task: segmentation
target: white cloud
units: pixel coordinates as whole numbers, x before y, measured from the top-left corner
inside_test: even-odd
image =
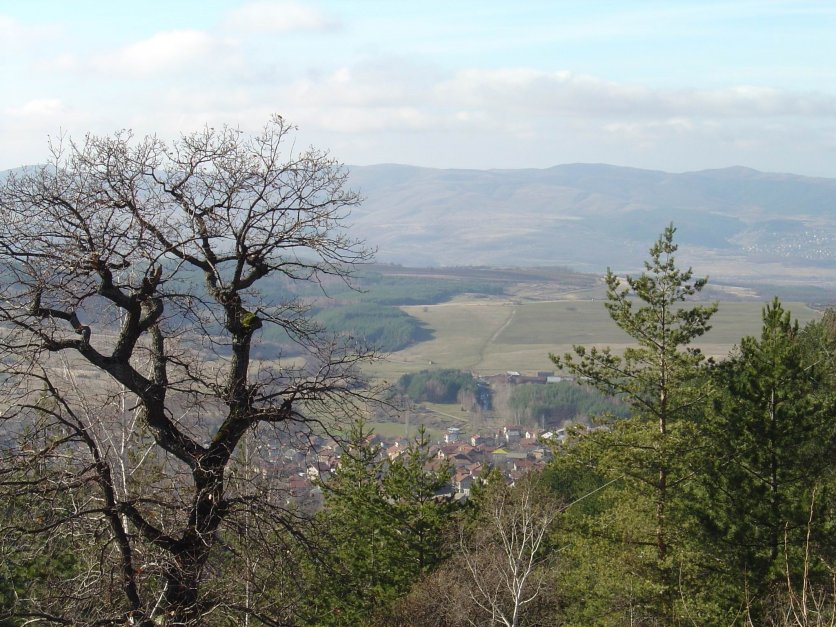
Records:
[[[438,126],[433,115],[418,108],[405,105],[401,106],[372,108],[358,107],[345,107],[337,106],[329,109],[319,108],[315,109],[307,108],[291,109],[290,114],[294,122],[298,122],[304,128],[314,128],[331,132],[356,134],[363,133],[402,132],[416,132],[430,130]]]
[[[288,95],[296,101],[308,103],[315,106],[348,106],[376,108],[382,106],[421,106],[426,103],[426,95],[423,89],[433,86],[423,79],[408,73],[378,68],[357,67],[351,68],[343,67],[325,75],[311,76],[296,81],[287,88]]]
[[[258,33],[286,33],[304,31],[321,31],[334,29],[338,26],[338,22],[324,13],[304,4],[293,2],[280,2],[260,1],[246,4],[229,12],[224,22],[224,26],[228,26],[236,31]]]
[[[18,48],[26,48],[33,50],[43,42],[54,38],[60,34],[61,29],[54,25],[45,24],[29,25],[9,16],[0,14],[0,50],[4,49],[11,50]]]
[[[42,163],[49,156],[48,140],[51,135],[60,134],[76,121],[76,112],[59,98],[34,98],[21,103],[0,109],[0,135],[3,139],[3,153],[0,163],[0,170],[27,164]]]
[[[700,122],[684,117],[677,117],[667,119],[646,121],[616,122],[603,124],[601,128],[608,141],[624,145],[630,145],[637,151],[645,151],[660,150],[662,146],[669,145],[674,143],[685,144],[696,139],[700,140],[717,133],[717,124]]]
[[[4,114],[15,118],[34,119],[45,119],[50,120],[66,113],[67,109],[62,101],[58,99],[43,98],[31,100],[19,106],[6,108]]]
[[[724,89],[700,90],[654,89],[646,86],[602,80],[596,77],[564,71],[551,73],[528,69],[469,70],[444,75],[435,70],[379,60],[341,67],[327,74],[312,74],[294,82],[271,88],[264,96],[272,96],[277,108],[305,127],[342,133],[438,131],[462,133],[471,136],[487,132],[528,141],[571,128],[580,133],[605,135],[600,141],[636,141],[645,147],[719,131],[714,127],[728,128],[768,123],[788,124],[801,117],[836,118],[836,97],[760,87],[735,86]]]
[[[589,115],[599,113],[613,113],[632,107],[632,103],[648,100],[648,92],[645,88],[610,82],[565,71],[548,73],[529,69],[500,69],[496,70],[469,70],[460,72],[435,87],[438,97],[445,100],[454,100],[465,106],[479,106],[496,110]]]
[[[20,31],[21,25],[17,20],[5,15],[0,15],[0,37],[4,41],[8,41],[11,39],[16,37]]]
[[[272,111],[283,114],[315,144],[332,148],[338,158],[354,163],[390,161],[461,167],[536,167],[574,161],[601,161],[676,170],[735,163],[776,170],[801,167],[774,165],[781,159],[817,164],[808,171],[825,171],[825,156],[836,140],[836,96],[753,85],[733,85],[719,89],[664,89],[638,82],[610,81],[583,73],[516,68],[448,71],[402,55],[371,54],[355,63],[346,55],[300,62],[268,45],[274,39],[293,49],[299,42],[293,38],[222,35],[221,26],[209,31],[192,29],[164,31],[109,52],[100,49],[94,59],[87,50],[50,50],[50,64],[31,76],[52,78],[5,95],[0,126],[10,150],[6,165],[34,161],[31,150],[44,148],[46,135],[63,128],[78,136],[86,131],[107,134],[118,128],[131,127],[140,135],[155,132],[168,137],[209,124],[227,123],[255,131]],[[288,19],[287,5],[257,3],[241,8],[238,20],[257,8],[283,7],[284,18],[272,21],[270,28],[321,28],[326,18]],[[11,32],[21,26],[0,18],[0,33]],[[269,14],[248,14],[259,23],[269,23]]]
[[[642,86],[602,80],[594,77],[566,72],[544,72],[526,69],[502,69],[498,70],[463,71],[438,84],[436,90],[439,99],[456,102],[461,106],[478,107],[500,111],[514,111],[534,114],[590,116],[596,117],[663,118],[686,116],[739,117],[808,116],[836,117],[836,97],[819,94],[801,94],[778,89],[752,86],[737,86],[716,90],[688,90],[654,89]]]
[[[210,64],[223,65],[224,60],[235,53],[234,46],[229,42],[222,41],[203,31],[195,30],[173,30],[158,32],[149,38],[126,46],[112,53],[104,54],[92,60],[91,64],[95,69],[119,76],[142,76],[175,74],[187,69]]]
[[[806,93],[796,93],[780,89],[741,85],[718,90],[692,90],[663,94],[660,99],[661,103],[672,109],[689,110],[696,112],[724,116],[769,117],[778,116],[832,117],[836,115],[836,98],[822,94]]]

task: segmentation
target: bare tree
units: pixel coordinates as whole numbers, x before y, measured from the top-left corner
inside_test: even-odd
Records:
[[[347,188],[347,172],[325,152],[293,148],[293,128],[277,115],[254,137],[231,128],[207,128],[168,144],[154,137],[137,140],[130,133],[55,142],[51,163],[10,175],[0,191],[0,348],[5,384],[2,424],[6,442],[0,484],[11,505],[5,535],[49,552],[59,545],[73,549],[66,576],[54,586],[18,596],[15,613],[68,624],[81,618],[91,624],[205,624],[226,615],[255,617],[268,624],[280,624],[293,601],[277,589],[287,536],[305,537],[264,471],[240,450],[248,438],[266,434],[287,438],[332,433],[334,426],[354,414],[369,395],[357,367],[374,354],[346,338],[330,336],[314,320],[292,287],[302,281],[326,287],[329,280],[350,280],[353,266],[371,259],[371,251],[344,233],[345,220],[360,196]],[[252,350],[269,331],[284,351],[272,361],[255,361]],[[238,584],[241,594],[231,594],[224,582]],[[242,557],[249,547],[258,550],[257,558]]]
[[[460,538],[459,556],[466,574],[465,583],[470,599],[481,612],[481,617],[470,616],[470,624],[484,624],[487,616],[491,625],[497,624],[513,627],[519,626],[527,609],[544,591],[549,571],[546,565],[553,554],[548,551],[549,533],[560,509],[554,497],[539,485],[536,476],[528,476],[511,489],[502,484],[493,486],[482,506],[478,527],[469,533],[463,529]]]

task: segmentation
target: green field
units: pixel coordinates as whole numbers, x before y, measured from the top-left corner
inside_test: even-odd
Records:
[[[620,351],[630,339],[613,324],[601,300],[567,300],[547,302],[527,302],[473,299],[433,305],[402,307],[404,311],[424,322],[433,331],[433,338],[392,354],[389,358],[369,369],[370,375],[393,381],[402,374],[429,368],[460,368],[482,374],[493,374],[510,370],[529,372],[554,369],[548,357],[549,352],[561,354],[576,344],[608,346]],[[697,345],[708,355],[723,358],[746,335],[755,335],[760,333],[762,302],[721,302],[719,311],[713,319],[713,328]],[[802,324],[819,317],[820,313],[801,303],[783,303]]]
[[[365,424],[366,428],[385,438],[400,438],[405,437],[410,440],[417,438],[422,423],[412,424],[415,422],[411,420],[408,426],[404,423],[381,421],[370,421]],[[429,426],[424,424],[425,430],[431,442],[435,442],[442,441],[446,432],[444,429]]]

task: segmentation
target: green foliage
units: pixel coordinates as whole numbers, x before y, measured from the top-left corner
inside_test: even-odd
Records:
[[[797,604],[815,597],[823,608],[831,607],[835,539],[833,460],[836,456],[836,351],[836,318],[833,313],[801,330],[777,300],[765,310],[761,338],[746,337],[732,358],[708,369],[701,355],[687,345],[706,331],[715,306],[685,307],[681,301],[696,294],[705,284],[673,265],[673,228],[668,228],[653,248],[643,276],[623,282],[610,273],[608,309],[614,321],[638,342],[620,357],[604,350],[576,347],[574,354],[553,360],[605,392],[619,394],[631,407],[631,416],[598,431],[582,430],[560,448],[546,475],[553,488],[571,503],[561,518],[559,588],[563,604],[559,619],[569,625],[602,624],[766,624],[788,608],[776,609],[776,599]],[[786,589],[801,585],[804,598]]]
[[[756,615],[771,587],[790,576],[798,580],[807,568],[809,577],[828,580],[826,564],[833,564],[836,557],[836,529],[832,517],[836,439],[836,391],[833,386],[833,349],[821,324],[812,325],[802,333],[776,298],[764,311],[761,338],[743,337],[738,353],[714,370],[715,397],[703,428],[708,454],[701,458],[703,465],[694,501],[702,508],[696,512],[703,541],[722,557],[725,583],[731,597],[729,603],[750,604],[750,612]]]
[[[312,603],[305,609],[309,623],[322,625],[358,624],[379,605],[388,602],[394,595],[393,587],[387,575],[397,565],[379,528],[386,517],[387,506],[380,486],[381,464],[379,460],[379,447],[370,445],[363,424],[358,424],[349,437],[350,444],[342,455],[339,471],[323,488],[326,500],[324,511],[319,516],[328,549],[321,562],[308,564],[308,586],[314,589],[321,587],[322,594],[310,595]]]
[[[609,350],[576,346],[573,354],[552,358],[556,365],[566,368],[604,393],[621,397],[631,407],[631,419],[614,424],[610,431],[595,436],[608,442],[601,450],[619,449],[617,459],[602,458],[602,462],[616,464],[609,471],[624,474],[655,501],[658,510],[656,540],[660,560],[664,560],[666,552],[665,523],[668,484],[677,482],[669,473],[682,471],[680,457],[689,437],[692,425],[687,421],[700,397],[703,377],[699,367],[704,360],[699,351],[688,347],[689,343],[710,329],[709,320],[717,309],[717,305],[684,307],[680,304],[703,289],[707,279],[694,279],[692,270],[678,270],[674,257],[677,247],[673,242],[674,228],[669,225],[650,250],[650,260],[645,263],[646,271],[638,277],[627,276],[623,281],[610,270],[607,275],[608,299],[606,306],[613,321],[637,342],[637,346],[628,347],[620,357]]]
[[[474,293],[490,295],[503,293],[502,285],[496,282],[460,279],[447,279],[401,276],[386,276],[377,274],[364,276],[361,280],[361,284],[366,290],[362,297],[362,301],[385,306],[426,305],[444,302],[460,294]]]
[[[358,278],[358,290],[349,290],[345,285],[333,285],[328,291],[328,295],[338,300],[339,304],[320,302],[322,308],[316,319],[333,331],[350,335],[386,352],[394,352],[419,342],[431,339],[431,332],[418,320],[397,307],[407,305],[435,304],[446,301],[457,295],[469,292],[485,294],[502,293],[501,285],[492,282],[393,276],[385,276],[378,273],[370,273]]]
[[[536,475],[529,475],[510,485],[497,473],[486,472],[479,490],[475,492],[451,534],[451,554],[443,565],[418,581],[409,594],[398,601],[378,624],[390,626],[415,625],[444,625],[450,627],[462,627],[470,625],[503,625],[510,626],[560,624],[554,620],[559,595],[553,585],[558,554],[550,540],[555,520],[559,515],[560,503]]]
[[[826,380],[821,383],[832,390],[836,390],[836,309],[830,307],[824,313],[820,321],[812,321],[805,325],[799,336],[799,340],[803,345],[803,350],[811,355],[818,355],[821,363],[816,366],[825,373]]]
[[[612,506],[611,495],[613,490],[606,490],[612,482],[591,468],[591,464],[578,463],[581,452],[576,442],[571,451],[564,447],[557,447],[553,461],[542,471],[543,483],[567,506],[567,517],[596,516]]]
[[[617,356],[608,349],[575,347],[574,355],[568,353],[562,358],[551,356],[554,363],[583,378],[606,394],[621,396],[631,406],[634,416],[647,420],[659,421],[661,431],[672,420],[685,415],[693,402],[681,384],[694,380],[694,368],[704,359],[698,350],[688,348],[689,343],[710,329],[710,319],[717,309],[717,305],[683,307],[681,303],[701,291],[708,279],[694,279],[692,270],[681,271],[676,267],[674,255],[678,247],[673,243],[674,227],[669,225],[650,250],[650,260],[645,263],[646,271],[638,277],[628,276],[622,279],[609,270],[606,279],[608,290],[606,307],[613,321],[639,344],[625,349],[623,356]]]
[[[604,393],[622,398],[632,410],[629,419],[616,421],[607,429],[586,434],[574,449],[577,468],[587,467],[603,479],[615,482],[611,493],[616,501],[603,517],[579,517],[572,532],[585,543],[605,543],[596,554],[622,556],[624,560],[614,560],[610,572],[623,584],[627,573],[631,574],[629,589],[622,589],[621,609],[637,608],[655,620],[670,624],[678,620],[677,599],[697,575],[683,569],[687,542],[682,532],[683,491],[681,487],[691,472],[686,463],[696,427],[693,418],[704,396],[703,356],[688,344],[709,330],[716,305],[686,307],[682,303],[702,290],[707,279],[694,279],[691,269],[680,271],[675,262],[674,228],[671,224],[652,247],[641,276],[620,278],[611,271],[607,273],[608,299],[606,306],[613,321],[637,342],[620,356],[609,350],[576,346],[573,354],[551,360]],[[609,594],[598,586],[599,594]]]
[[[431,335],[421,322],[396,307],[386,307],[368,303],[359,303],[350,305],[329,308],[321,311],[315,318],[323,325],[338,334],[346,334],[380,350],[390,352],[400,350],[414,343],[430,339]]]
[[[437,495],[450,483],[451,467],[445,463],[436,471],[428,471],[426,467],[430,461],[430,443],[422,425],[416,438],[405,452],[392,462],[383,478],[383,489],[390,508],[390,515],[396,527],[395,539],[400,551],[401,565],[410,581],[436,567],[442,560],[445,554],[442,536],[455,508],[451,500]]]
[[[583,387],[573,382],[564,381],[545,385],[535,384],[525,384],[513,386],[508,405],[517,416],[539,421],[545,419],[546,424],[558,424],[571,420],[604,415],[622,417],[627,417],[627,407],[622,403],[606,397],[596,390]]]
[[[435,495],[449,481],[450,471],[448,465],[429,473],[425,468],[429,460],[429,441],[423,431],[401,456],[391,463],[381,458],[379,447],[371,444],[369,434],[362,423],[358,423],[352,432],[335,477],[322,484],[326,505],[318,518],[328,550],[319,562],[310,562],[305,571],[309,593],[304,622],[320,625],[357,625],[366,623],[409,589],[420,576],[434,568],[444,557],[443,532],[453,515],[453,504]]]
[[[456,403],[462,392],[475,393],[477,388],[476,382],[471,373],[453,369],[442,369],[438,370],[425,370],[415,373],[407,373],[400,377],[397,386],[400,392],[416,402],[447,403]]]
[[[302,311],[315,311],[314,321],[334,333],[350,337],[384,352],[396,352],[416,343],[432,339],[432,333],[421,321],[401,310],[399,306],[438,304],[463,293],[500,294],[503,290],[501,283],[488,281],[402,276],[387,276],[380,273],[372,272],[356,276],[351,285],[340,279],[324,279],[319,283],[299,283],[280,276],[265,277],[263,291],[270,294],[271,299],[289,320],[298,319]],[[300,354],[300,348],[294,344],[284,327],[266,324],[259,332],[259,345],[254,348],[259,359],[272,359]],[[205,290],[200,282],[200,277],[194,276],[193,281],[184,281],[183,289],[205,298]]]
[[[82,575],[78,551],[80,547],[74,544],[71,537],[59,536],[53,538],[43,546],[32,543],[28,530],[33,524],[37,526],[53,524],[56,516],[40,499],[20,495],[4,502],[3,533],[0,543],[0,627],[12,627],[24,623],[20,618],[32,609],[31,599],[54,597],[63,582]],[[27,479],[23,473],[3,476],[4,483],[23,484]],[[66,501],[62,505],[70,505],[70,498],[66,496]],[[65,497],[59,496],[59,502]]]

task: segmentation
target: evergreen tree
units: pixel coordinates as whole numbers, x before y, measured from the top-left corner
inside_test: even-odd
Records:
[[[371,434],[359,420],[352,428],[340,459],[338,469],[331,478],[320,484],[325,498],[325,507],[318,517],[320,542],[329,548],[309,562],[305,574],[307,591],[303,611],[306,623],[325,625],[342,625],[359,624],[380,605],[394,596],[386,579],[397,558],[389,552],[385,537],[389,528],[388,508],[381,486],[382,464],[379,447],[371,443]]]
[[[358,625],[370,623],[395,600],[407,592],[420,576],[434,567],[443,559],[443,531],[452,518],[453,504],[435,494],[449,481],[450,470],[447,464],[432,472],[425,468],[430,460],[429,441],[423,429],[404,453],[390,464],[380,453],[380,447],[370,443],[370,434],[360,422],[353,429],[336,474],[322,484],[326,504],[319,517],[322,531],[320,541],[328,544],[329,550],[320,561],[309,563],[306,573],[308,593],[304,619],[312,625]]]
[[[777,299],[763,311],[763,328],[760,338],[744,337],[737,354],[714,370],[717,394],[705,425],[705,438],[712,448],[705,460],[706,471],[701,474],[703,495],[701,520],[706,542],[711,542],[720,558],[733,601],[749,605],[753,614],[766,596],[771,583],[784,587],[788,575],[800,578],[807,564],[813,575],[827,563],[833,564],[836,541],[832,519],[834,464],[836,457],[836,395],[833,388],[832,349],[824,340],[821,325],[812,325],[803,333]]]
[[[621,278],[609,269],[606,278],[608,297],[606,306],[613,321],[638,343],[617,356],[610,350],[577,346],[561,358],[551,355],[553,362],[609,395],[620,397],[632,408],[629,419],[612,421],[609,428],[588,434],[574,452],[577,463],[591,468],[606,481],[617,480],[610,490],[620,496],[607,515],[605,524],[601,518],[585,521],[585,533],[608,537],[612,542],[631,547],[624,555],[631,563],[625,566],[640,578],[629,594],[637,596],[636,604],[650,603],[645,611],[668,623],[674,622],[674,605],[682,585],[681,574],[673,562],[682,563],[683,555],[671,556],[672,543],[681,551],[685,546],[671,537],[682,528],[679,520],[681,485],[690,475],[686,463],[686,453],[691,446],[700,404],[704,401],[702,354],[689,344],[710,329],[710,319],[717,309],[717,304],[687,306],[682,303],[702,291],[708,279],[694,279],[692,269],[682,270],[675,263],[674,227],[670,224],[650,250],[650,257],[641,276]],[[653,546],[655,560],[645,550]]]
[[[394,460],[384,476],[383,487],[396,527],[397,541],[405,574],[411,581],[439,564],[444,558],[443,534],[455,506],[451,500],[438,494],[450,483],[451,467],[444,463],[438,470],[428,471],[427,467],[430,462],[430,442],[422,425],[416,438],[405,452]]]

